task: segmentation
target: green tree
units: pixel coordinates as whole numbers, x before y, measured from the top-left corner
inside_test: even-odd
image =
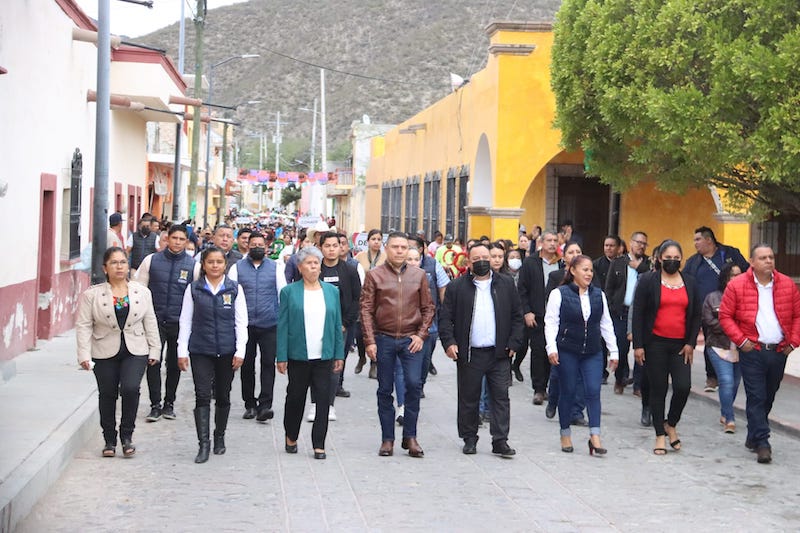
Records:
[[[796,0],[565,0],[557,16],[552,63],[552,86],[557,100],[555,125],[562,130],[564,148],[585,150],[587,171],[622,191],[644,179],[654,178],[661,189],[680,192],[691,186],[714,185],[731,191],[731,198],[740,205],[753,204],[754,212],[772,211],[800,215],[800,69],[800,13]]]
[[[301,188],[289,187],[285,187],[281,192],[281,197],[280,201],[281,205],[285,207],[296,201],[300,200],[302,193]]]

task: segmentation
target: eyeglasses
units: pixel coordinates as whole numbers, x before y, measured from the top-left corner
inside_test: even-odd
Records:
[[[125,266],[129,263],[128,262],[127,260],[114,260],[108,262],[108,265],[114,267],[121,266]]]
[[[646,241],[634,240],[631,242],[644,246],[645,248],[648,244]]]

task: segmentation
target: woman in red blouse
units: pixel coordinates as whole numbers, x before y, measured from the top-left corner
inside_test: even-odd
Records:
[[[659,249],[655,271],[643,275],[639,278],[635,293],[632,318],[632,329],[635,360],[641,364],[646,360],[645,369],[650,386],[650,406],[656,437],[654,451],[655,455],[666,455],[666,437],[675,451],[682,449],[676,428],[689,395],[691,383],[691,365],[700,323],[702,304],[693,278],[680,271],[682,252],[680,245],[676,241],[668,240],[662,243]],[[668,413],[664,418],[666,398],[670,376],[673,390]]]

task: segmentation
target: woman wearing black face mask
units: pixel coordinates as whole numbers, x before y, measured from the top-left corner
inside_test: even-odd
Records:
[[[645,368],[650,388],[650,406],[656,437],[654,451],[655,455],[666,455],[666,437],[675,451],[682,449],[677,433],[676,428],[688,398],[691,382],[691,365],[700,323],[702,304],[694,279],[680,271],[682,252],[680,245],[673,240],[666,240],[659,247],[656,270],[640,276],[635,293],[632,316],[632,329],[635,360],[640,364],[646,360]],[[668,414],[664,417],[666,395],[670,376],[673,391]]]

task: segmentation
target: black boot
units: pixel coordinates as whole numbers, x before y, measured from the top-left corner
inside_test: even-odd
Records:
[[[194,463],[203,463],[208,461],[210,449],[210,438],[209,434],[210,430],[210,406],[203,406],[194,409],[194,414],[199,445],[199,450]]]
[[[213,453],[217,455],[225,454],[226,450],[224,439],[229,414],[230,410],[230,406],[223,407],[217,406],[215,408],[215,419],[214,442]]]

